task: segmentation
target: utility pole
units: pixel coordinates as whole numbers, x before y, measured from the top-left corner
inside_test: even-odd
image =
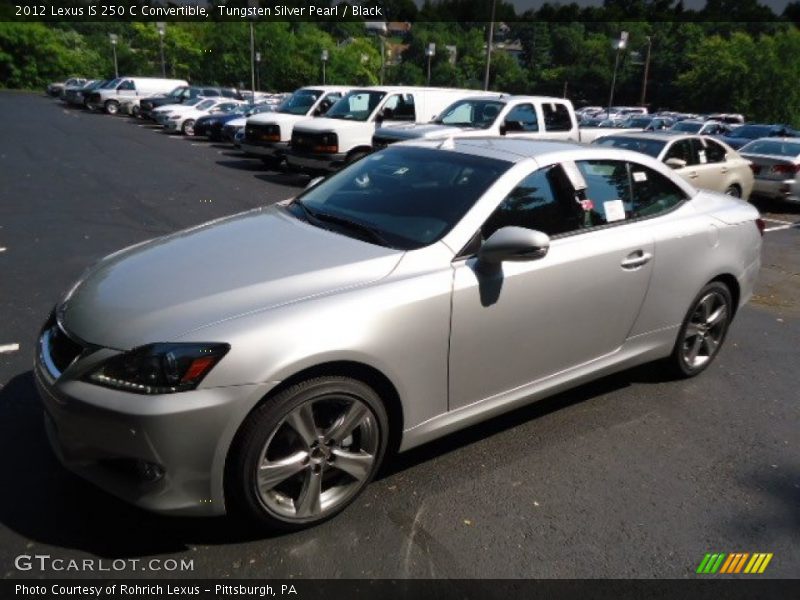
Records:
[[[492,4],[491,17],[486,54],[485,72],[484,81],[484,90],[487,91],[489,87],[490,71],[491,55],[493,42],[494,24],[496,9],[496,0],[492,0]]]
[[[320,59],[322,63],[322,84],[326,86],[326,64],[329,58],[329,53],[327,49],[323,49],[320,55]]]
[[[641,96],[640,100],[640,104],[642,107],[646,106],[646,95],[647,85],[649,74],[649,68],[651,53],[652,40],[651,36],[647,36],[647,50],[645,62]]]
[[[628,37],[628,32],[622,30],[619,40],[615,43],[616,49],[615,65],[613,73],[610,93],[607,113],[606,118],[610,117],[611,109],[613,103],[616,81],[621,52],[626,48]]]
[[[256,88],[255,77],[255,49],[254,26],[254,22],[251,17],[250,24],[250,52],[251,74],[251,89],[252,95],[251,100],[251,104],[255,104],[255,92]],[[258,8],[259,4],[259,0],[248,0],[248,7],[253,8]]]
[[[118,42],[118,35],[113,33],[109,33],[109,38],[112,45],[113,58],[114,66],[115,78],[119,78],[118,64],[117,57],[116,47]]]
[[[166,78],[166,72],[164,50],[164,41],[166,26],[166,22],[157,22],[156,25],[158,31],[160,42],[160,53],[161,63],[162,77]]]
[[[432,59],[435,54],[436,44],[431,42],[428,45],[425,52],[427,59],[427,85],[430,86],[431,80],[431,63]]]

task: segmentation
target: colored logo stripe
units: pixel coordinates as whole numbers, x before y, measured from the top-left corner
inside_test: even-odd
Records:
[[[767,566],[773,557],[773,553],[733,553],[729,554],[723,553],[706,553],[696,571],[699,574],[737,574],[741,573],[750,574],[759,574],[764,572]]]

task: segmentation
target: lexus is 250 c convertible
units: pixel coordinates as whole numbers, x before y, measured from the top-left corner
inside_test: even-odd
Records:
[[[750,298],[759,267],[763,225],[755,208],[736,198],[696,189],[655,159],[631,151],[558,142],[490,138],[401,143],[370,155],[286,201],[222,219],[121,250],[92,266],[59,302],[41,331],[35,366],[48,435],[59,458],[71,470],[127,501],[160,513],[193,515],[240,514],[270,528],[296,529],[319,523],[343,510],[366,487],[387,452],[402,451],[564,389],[637,364],[658,360],[679,375],[694,376],[710,366],[738,309]]]

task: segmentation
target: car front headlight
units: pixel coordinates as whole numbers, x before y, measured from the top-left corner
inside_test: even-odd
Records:
[[[213,343],[157,343],[139,347],[106,360],[88,375],[88,382],[115,389],[147,395],[175,393],[194,389],[218,362],[223,358],[230,348],[229,344]]]
[[[177,120],[181,117],[178,115],[173,115],[168,117],[169,120]]]

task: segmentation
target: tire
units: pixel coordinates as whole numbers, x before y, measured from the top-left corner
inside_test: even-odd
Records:
[[[725,190],[724,194],[737,198],[742,198],[742,193],[741,189],[737,184],[732,184]]]
[[[694,299],[681,327],[669,363],[672,372],[679,377],[692,377],[702,372],[712,363],[723,344],[733,315],[733,304],[730,290],[725,284],[715,281],[706,285]]]
[[[105,112],[110,115],[114,115],[118,114],[120,107],[118,102],[114,100],[110,100],[105,103],[104,108],[105,106]]]
[[[381,399],[373,389],[362,382],[345,377],[320,377],[297,383],[265,401],[251,413],[240,429],[226,463],[225,492],[229,512],[271,530],[293,531],[316,525],[336,515],[353,502],[375,475],[386,451],[388,432],[388,418]]]
[[[181,126],[181,134],[188,136],[194,136],[194,128],[195,120],[191,119],[187,119]]]

